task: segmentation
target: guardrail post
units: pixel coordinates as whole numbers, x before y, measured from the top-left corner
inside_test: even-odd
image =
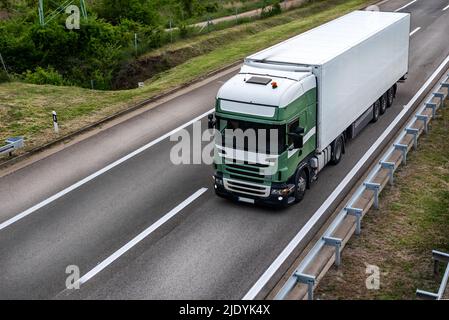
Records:
[[[326,245],[333,246],[335,247],[335,265],[338,266],[340,265],[341,261],[341,256],[340,251],[342,240],[342,239],[331,237],[327,237],[325,236],[322,238]]]
[[[439,262],[449,263],[449,254],[442,252],[434,250],[432,250],[432,258],[434,261],[434,273],[435,275],[439,275]]]
[[[449,91],[449,82],[446,82],[449,81],[449,79],[444,82],[441,83],[441,87],[443,88],[447,88]]]
[[[417,128],[413,128],[409,127],[405,129],[407,134],[410,134],[414,136],[414,149],[416,150],[417,148],[418,142],[418,138],[419,130]]]
[[[426,102],[425,104],[425,108],[426,108],[432,109],[432,117],[434,118],[436,114],[437,106],[437,104],[433,102]]]
[[[296,276],[298,282],[304,284],[308,286],[308,300],[314,300],[313,293],[316,280],[315,276],[305,274],[296,272],[295,274],[295,278]]]
[[[381,161],[380,164],[382,168],[389,170],[389,181],[390,185],[393,185],[394,181],[394,175],[395,163],[391,162],[389,162]]]
[[[427,135],[428,132],[428,122],[429,118],[428,115],[416,114],[415,117],[419,120],[424,122],[424,130]]]
[[[363,212],[363,209],[358,208],[346,207],[345,210],[349,216],[350,215],[357,217],[356,218],[356,229],[355,231],[356,235],[360,235],[361,231],[361,220]]]
[[[444,106],[444,104],[445,94],[440,92],[434,92],[433,95],[435,98],[439,98],[440,100],[440,107]]]
[[[448,264],[439,288],[438,293],[434,293],[426,291],[420,290],[416,290],[416,296],[423,299],[434,300],[439,300],[443,297],[448,283],[449,275],[449,254],[440,251],[432,250],[432,258],[434,261],[434,274],[439,276],[439,262],[444,262]]]
[[[407,158],[408,146],[404,144],[396,143],[398,144],[394,144],[394,148],[402,152],[402,161],[405,166],[406,164]]]
[[[370,190],[374,192],[374,205],[375,209],[379,209],[379,198],[380,184],[378,183],[365,182],[364,184],[366,188],[366,189]]]
[[[425,104],[425,108],[429,108],[432,109],[432,117],[434,118],[436,114],[437,104],[432,102],[428,102]]]

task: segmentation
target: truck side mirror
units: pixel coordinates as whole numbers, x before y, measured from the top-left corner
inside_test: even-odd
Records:
[[[214,129],[215,127],[216,121],[214,121],[214,117],[213,114],[209,114],[208,117],[208,129]]]

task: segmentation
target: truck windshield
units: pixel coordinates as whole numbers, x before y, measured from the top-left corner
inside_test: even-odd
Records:
[[[271,125],[254,122],[230,119],[217,118],[220,132],[221,132],[221,142],[222,146],[230,147],[237,149],[254,152],[270,154],[279,154],[285,151],[286,145],[285,136],[286,138],[286,129],[285,125]]]

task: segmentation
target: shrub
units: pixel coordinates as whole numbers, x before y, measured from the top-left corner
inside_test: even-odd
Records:
[[[280,1],[276,1],[269,9],[264,8],[261,13],[261,17],[264,18],[270,17],[281,13],[282,11],[281,4],[280,6]]]
[[[53,67],[49,67],[45,69],[41,67],[37,67],[34,72],[29,70],[24,74],[24,78],[25,82],[36,84],[41,84],[62,85],[66,84],[63,78]]]
[[[8,75],[4,70],[0,70],[0,83],[9,82],[10,80],[9,76]]]

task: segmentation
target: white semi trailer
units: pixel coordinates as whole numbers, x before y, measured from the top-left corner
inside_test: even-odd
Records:
[[[209,126],[214,127],[225,136],[230,129],[275,130],[278,134],[278,147],[270,152],[235,145],[216,144],[215,179],[215,191],[220,196],[251,203],[260,202],[284,206],[301,200],[310,184],[321,170],[329,163],[337,164],[345,151],[345,142],[356,135],[367,123],[376,121],[393,102],[399,81],[405,80],[408,71],[409,49],[410,15],[405,13],[356,11],[247,57],[239,73],[224,84],[217,94],[215,118],[209,117]],[[267,169],[277,168],[275,172]]]

